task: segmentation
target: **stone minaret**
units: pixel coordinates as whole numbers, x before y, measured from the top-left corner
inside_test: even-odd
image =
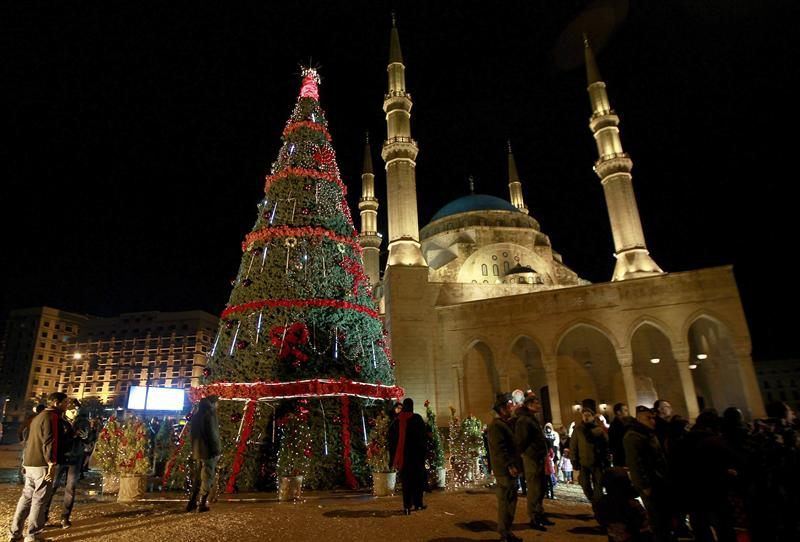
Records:
[[[509,180],[510,202],[521,211],[527,214],[530,212],[524,203],[521,184],[512,150],[510,141],[508,141],[508,170]]]
[[[361,176],[362,180],[362,194],[358,204],[361,218],[361,231],[359,237],[359,241],[363,249],[364,270],[368,276],[373,287],[380,282],[379,259],[379,250],[382,240],[377,231],[377,210],[379,206],[374,189],[374,176],[369,137],[367,133],[364,154],[363,171]]]
[[[632,185],[632,161],[622,148],[618,127],[619,118],[610,106],[605,84],[601,79],[588,39],[584,36],[586,72],[592,112],[589,125],[596,141],[599,157],[594,166],[594,170],[601,180],[606,200],[614,242],[616,262],[612,280],[616,281],[656,275],[664,273],[650,256],[646,246],[639,214]]]
[[[426,266],[420,247],[415,172],[415,161],[418,151],[417,143],[411,138],[410,125],[411,97],[406,91],[403,59],[395,19],[393,14],[390,44],[390,51],[388,67],[388,90],[383,103],[387,124],[387,137],[382,150],[382,157],[386,164],[389,252],[387,266],[403,265]]]

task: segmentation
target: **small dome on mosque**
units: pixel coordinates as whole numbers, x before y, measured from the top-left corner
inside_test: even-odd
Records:
[[[449,216],[461,213],[484,210],[491,210],[521,212],[516,207],[509,202],[498,197],[482,194],[471,194],[452,201],[443,206],[430,220],[434,221]]]

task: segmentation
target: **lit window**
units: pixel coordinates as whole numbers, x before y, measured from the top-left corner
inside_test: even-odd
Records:
[[[484,276],[488,276],[488,268],[486,264],[482,264],[481,269],[483,277]]]
[[[493,275],[495,276],[499,276],[499,267],[497,264],[493,264]]]

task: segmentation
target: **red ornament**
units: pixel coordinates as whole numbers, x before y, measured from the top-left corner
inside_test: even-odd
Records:
[[[236,344],[236,348],[240,350],[242,350],[246,348],[249,344],[249,342],[245,340],[238,340]]]
[[[302,322],[296,322],[287,327],[276,326],[270,330],[270,339],[273,346],[280,348],[279,359],[283,361],[287,361],[291,360],[294,367],[299,367],[301,363],[308,360],[308,355],[300,349],[306,345],[309,339],[309,331],[307,326]]]
[[[249,287],[253,282],[251,279],[247,278],[243,280],[242,283],[245,287]]]

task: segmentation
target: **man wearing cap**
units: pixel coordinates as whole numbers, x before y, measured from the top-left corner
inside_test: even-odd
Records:
[[[511,542],[521,542],[520,538],[514,535],[511,530],[515,513],[517,500],[517,484],[516,480],[519,473],[519,457],[514,440],[514,434],[509,422],[511,415],[511,399],[509,394],[498,394],[493,409],[497,415],[488,428],[488,438],[492,469],[496,479],[496,492],[498,503],[498,530],[502,541]]]
[[[636,409],[636,419],[624,435],[623,443],[627,465],[633,485],[639,492],[646,510],[657,542],[671,540],[671,521],[667,487],[667,465],[666,458],[655,432],[656,423],[654,410],[640,404]]]
[[[545,481],[544,464],[548,448],[544,433],[535,416],[541,409],[540,403],[536,395],[531,393],[525,397],[522,407],[517,410],[517,420],[515,424],[515,442],[522,458],[524,473],[528,489],[527,498],[527,506],[531,528],[542,531],[546,531],[546,525],[554,524],[544,517],[543,501],[545,490]]]
[[[587,499],[594,503],[602,496],[602,490],[601,483],[604,471],[608,466],[608,453],[607,436],[604,430],[595,422],[595,413],[591,408],[586,407],[582,408],[582,423],[575,428],[570,444],[575,469],[579,471],[579,482]]]

